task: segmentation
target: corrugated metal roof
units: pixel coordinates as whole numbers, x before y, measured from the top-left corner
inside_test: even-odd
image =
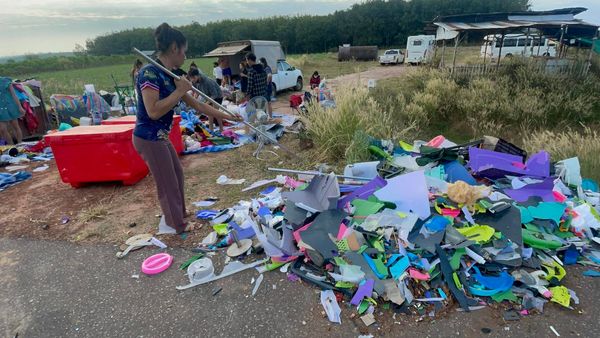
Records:
[[[564,37],[573,36],[577,37],[582,36],[593,37],[598,29],[597,25],[591,24],[577,19],[572,20],[552,21],[551,20],[545,21],[511,20],[492,21],[472,23],[462,22],[434,22],[434,25],[438,26],[436,37],[437,40],[453,39],[457,36],[459,32],[477,30],[500,31],[513,30],[521,28],[536,28],[544,32],[545,34],[554,35],[561,29],[561,26],[568,26],[568,34]]]
[[[227,46],[221,46],[208,53],[204,54],[204,57],[212,57],[227,56],[231,56],[237,54],[245,49],[250,46],[250,45],[249,41],[248,43],[244,43],[235,45]]]
[[[567,14],[571,19],[576,15],[581,13],[587,11],[587,8],[581,7],[575,7],[571,8],[566,8],[543,11],[529,11],[507,12],[481,13],[460,14],[456,15],[442,16],[438,17],[433,21],[440,22],[481,22],[488,21],[507,20],[509,16],[527,16],[531,17],[536,16],[558,16],[565,17]]]
[[[563,32],[560,31],[562,26],[569,26],[565,34],[576,37],[587,36],[594,36],[599,26],[574,18],[574,16],[588,9],[581,7],[575,8],[567,8],[548,11],[508,12],[500,13],[480,13],[439,17],[432,23],[438,27],[436,37],[437,40],[442,40],[455,38],[462,31],[478,30],[499,31],[507,31],[516,30],[520,28],[536,28],[545,34],[556,35]]]

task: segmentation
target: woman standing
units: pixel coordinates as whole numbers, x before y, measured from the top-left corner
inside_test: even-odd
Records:
[[[267,74],[267,90],[265,98],[266,98],[267,102],[267,111],[269,118],[272,118],[272,103],[271,105],[272,97],[272,90],[273,92],[272,83],[272,71],[271,67],[267,64],[266,58],[262,57],[260,59],[260,63],[263,65],[264,69]]]
[[[25,114],[25,110],[23,109],[12,85],[12,79],[5,77],[0,77],[0,138],[4,139],[9,145],[13,144],[13,136],[8,130],[12,128],[17,143],[22,142],[22,133],[18,123],[18,119]]]
[[[244,59],[240,64],[240,88],[241,92],[245,94],[247,92],[248,78],[248,65],[247,63]]]
[[[153,64],[148,64],[140,70],[136,86],[139,97],[137,107],[137,117],[133,140],[134,146],[147,164],[154,178],[157,188],[158,197],[165,220],[167,225],[175,229],[178,234],[188,229],[185,220],[186,212],[184,192],[184,181],[183,170],[177,154],[169,140],[169,135],[173,119],[173,109],[181,99],[189,106],[209,116],[234,120],[242,120],[239,115],[232,117],[196,100],[186,92],[192,89],[191,83],[183,77],[179,80],[174,79]],[[157,27],[154,33],[158,56],[157,61],[166,68],[172,70],[180,68],[185,61],[187,48],[187,40],[181,32],[164,23]]]

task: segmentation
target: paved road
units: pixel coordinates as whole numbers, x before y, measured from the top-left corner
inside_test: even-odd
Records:
[[[35,241],[22,239],[0,239],[0,337],[13,337],[18,333],[18,337],[175,337],[188,336],[225,337],[354,337],[367,332],[375,336],[440,337],[456,336],[467,337],[554,337],[548,326],[553,325],[562,337],[600,337],[598,310],[600,280],[581,276],[582,269],[571,269],[566,283],[577,292],[583,303],[574,311],[563,309],[554,304],[547,305],[544,315],[530,316],[519,321],[506,323],[501,319],[500,310],[488,309],[466,314],[452,310],[447,315],[419,322],[417,317],[392,316],[392,311],[376,312],[377,323],[366,329],[357,318],[350,318],[354,310],[342,303],[342,325],[331,324],[323,317],[317,289],[306,284],[289,282],[279,271],[267,273],[256,297],[250,296],[252,288],[251,279],[259,274],[253,269],[226,279],[185,291],[178,291],[173,287],[186,283],[187,279],[176,267],[192,254],[182,249],[167,249],[175,258],[175,264],[163,274],[149,278],[139,273],[139,267],[143,259],[156,252],[158,248],[144,248],[119,261],[115,257],[116,248],[109,246],[83,246],[62,242]],[[211,291],[217,286],[224,289],[214,297]],[[214,256],[215,265],[223,261],[222,256]],[[488,335],[481,332],[482,327],[493,330]],[[132,274],[140,274],[140,279],[131,278]]]

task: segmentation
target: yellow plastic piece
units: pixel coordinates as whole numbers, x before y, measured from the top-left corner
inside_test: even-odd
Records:
[[[461,228],[457,228],[456,230],[468,239],[473,240],[480,244],[487,243],[493,237],[495,233],[495,229],[489,226],[485,225],[474,225],[476,226]]]

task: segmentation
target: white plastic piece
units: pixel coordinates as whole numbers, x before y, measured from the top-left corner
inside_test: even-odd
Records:
[[[252,296],[255,296],[264,278],[263,274],[260,274],[258,278],[257,279],[254,284],[255,284],[253,289],[252,292]]]
[[[238,261],[234,261],[226,265],[223,269],[220,275],[214,275],[214,272],[207,277],[200,280],[196,280],[187,285],[175,287],[179,290],[183,290],[200,285],[204,284],[230,276],[242,271],[252,268],[267,262],[268,260],[266,257],[265,259],[259,260],[252,263],[246,264],[242,263]],[[211,259],[205,258],[209,260]],[[211,263],[212,266],[212,260]]]

